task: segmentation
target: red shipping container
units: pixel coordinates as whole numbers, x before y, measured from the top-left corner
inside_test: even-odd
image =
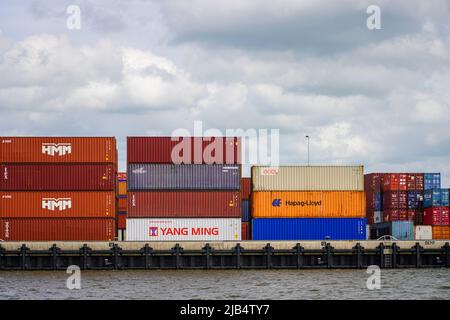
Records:
[[[406,191],[407,189],[407,174],[399,173],[391,173],[389,174],[385,174],[382,179],[383,189],[383,191]]]
[[[119,212],[117,218],[117,228],[120,229],[126,229],[126,220],[127,214],[124,212]]]
[[[128,202],[126,198],[119,198],[118,201],[118,211],[121,212],[127,212],[128,210]]]
[[[172,137],[127,137],[127,163],[162,163],[166,164],[175,163],[200,164],[204,163],[231,164],[241,164],[241,138],[237,137],[231,137],[223,138],[217,137],[213,138],[207,137],[185,137],[181,138],[177,137],[172,141]],[[175,158],[177,159],[172,159],[172,152]]]
[[[0,219],[0,239],[6,241],[112,241],[115,237],[115,219]]]
[[[0,190],[9,190],[44,191],[96,191],[115,190],[115,170],[113,164],[2,164],[0,167],[1,171],[0,178]]]
[[[408,219],[408,210],[390,209],[383,211],[383,218],[384,222],[401,221],[407,221]]]
[[[162,192],[157,191],[153,192],[128,192],[128,211],[127,213],[129,218],[150,218],[154,217],[159,218],[167,217],[176,218],[241,218],[241,205],[240,192],[236,191],[166,191]]]
[[[423,191],[424,189],[424,174],[422,173],[408,173],[407,176],[407,190],[416,191]]]
[[[368,225],[371,225],[375,223],[374,218],[375,218],[374,216],[374,212],[373,208],[367,208],[366,211],[366,220]]]
[[[382,179],[384,174],[382,173],[370,173],[372,174],[368,174],[364,175],[364,188],[367,193],[367,191],[376,192],[381,192],[382,188]]]
[[[86,217],[95,218],[115,218],[115,196],[114,192],[106,192],[101,191],[97,192],[0,192],[0,218],[82,218]]]
[[[416,210],[408,210],[408,219],[406,220],[414,222],[416,221]]]
[[[424,211],[423,220],[423,224],[425,225],[440,226],[449,226],[450,224],[450,220],[449,207],[433,207],[431,208],[426,208]]]
[[[0,137],[0,162],[3,163],[101,163],[117,163],[117,154],[116,139],[113,137]]]
[[[242,200],[248,200],[250,199],[251,191],[251,178],[241,178],[241,192]]]
[[[241,240],[245,241],[250,240],[251,240],[250,225],[250,223],[248,222],[242,222],[242,225]]]
[[[383,209],[407,209],[408,207],[408,196],[407,191],[385,191],[383,195]]]

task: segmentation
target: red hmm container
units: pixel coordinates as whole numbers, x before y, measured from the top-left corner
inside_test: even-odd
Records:
[[[248,222],[242,222],[242,227],[241,240],[245,241],[247,240],[251,240],[250,231],[250,223]]]
[[[3,218],[101,218],[115,218],[115,196],[114,192],[103,191],[85,192],[0,192],[0,217]]]
[[[407,191],[385,191],[383,195],[383,209],[407,209],[408,207],[408,196]]]
[[[115,237],[115,219],[0,219],[0,239],[6,241],[112,241]]]
[[[117,154],[116,139],[113,137],[0,137],[0,162],[3,163],[95,163],[117,163]]]
[[[191,218],[241,218],[241,200],[239,191],[165,191],[163,192],[157,191],[145,192],[128,192],[128,218]]]
[[[406,191],[407,189],[407,174],[399,173],[389,173],[391,174],[387,174],[383,175],[382,184],[383,182],[383,191]]]
[[[416,191],[423,191],[424,189],[424,174],[422,173],[408,173],[407,176],[407,190]]]
[[[440,226],[449,226],[450,224],[449,210],[450,211],[449,207],[434,207],[430,208],[426,208],[424,211],[423,220],[423,224],[425,225]]]
[[[224,138],[216,137],[175,137],[173,141],[171,137],[127,137],[127,163],[160,163],[169,164],[173,163],[198,164],[208,163],[225,164],[241,164],[241,138],[237,137],[228,137]],[[173,152],[174,158],[171,157]]]
[[[250,199],[251,191],[251,178],[241,178],[241,194],[242,200],[248,200]]]
[[[113,164],[4,164],[0,166],[0,190],[9,190],[46,191],[115,191],[115,169]]]

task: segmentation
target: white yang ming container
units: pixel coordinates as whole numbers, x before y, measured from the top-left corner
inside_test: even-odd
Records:
[[[241,240],[241,219],[232,219],[222,218],[212,219],[208,218],[204,219],[181,219],[161,218],[141,219],[127,219],[126,232],[126,237],[127,241],[228,241],[237,241]]]

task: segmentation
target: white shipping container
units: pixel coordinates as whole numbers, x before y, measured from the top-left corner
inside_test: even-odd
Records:
[[[381,211],[375,211],[374,214],[374,223],[382,223],[383,221],[383,212]]]
[[[253,166],[251,171],[253,191],[364,191],[364,177],[363,166],[287,166],[273,167]]]
[[[156,219],[127,219],[126,224],[126,237],[127,241],[224,241],[228,240],[233,241],[237,241],[241,240],[241,219],[231,219],[223,218],[211,219],[207,218],[203,219],[184,219],[158,218]]]
[[[370,225],[366,225],[366,240],[370,240]]]
[[[431,240],[432,238],[432,226],[426,225],[419,225],[415,227],[415,239],[418,240]]]

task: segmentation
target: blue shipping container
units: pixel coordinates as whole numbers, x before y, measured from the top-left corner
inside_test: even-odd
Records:
[[[366,218],[353,218],[261,218],[252,220],[252,240],[366,240]]]
[[[425,173],[424,176],[424,190],[436,189],[440,189],[441,187],[441,177],[440,173]]]
[[[214,164],[210,165],[184,164],[180,165],[170,164],[128,164],[128,190],[240,190],[241,165]]]
[[[429,190],[424,191],[424,207],[427,208],[432,207],[449,206],[449,189],[433,189]]]
[[[392,222],[377,223],[372,225],[370,229],[370,233],[371,239],[377,239],[383,236],[388,235],[392,236],[400,240],[414,240],[414,223],[410,221],[396,221]]]
[[[420,207],[422,202],[423,202],[423,193],[420,191],[408,191],[408,208],[411,209],[416,209]]]
[[[375,201],[374,206],[375,206],[374,210],[377,211],[381,211],[382,209],[382,198],[381,193],[375,193]]]
[[[251,219],[250,218],[249,200],[242,200],[242,220],[243,222],[247,222]]]

